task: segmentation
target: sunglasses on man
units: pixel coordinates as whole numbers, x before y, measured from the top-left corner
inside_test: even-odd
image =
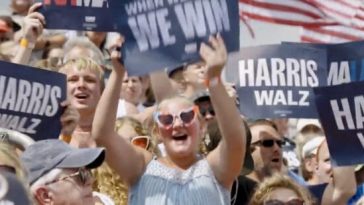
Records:
[[[90,170],[85,168],[79,168],[78,171],[72,174],[62,177],[46,183],[44,184],[47,185],[52,184],[61,181],[66,180],[70,178],[77,177],[78,180],[82,186],[86,185],[87,182],[92,179],[92,174]]]
[[[272,200],[268,200],[264,202],[264,205],[304,205],[304,201],[301,199],[292,199],[286,202],[285,202],[278,200],[274,199]]]
[[[170,129],[174,123],[176,118],[179,118],[182,122],[184,125],[188,125],[192,122],[199,110],[197,106],[193,106],[193,107],[183,110],[180,113],[176,114],[164,113],[158,112],[154,114],[154,119],[160,127],[162,127],[166,129]]]
[[[282,140],[267,139],[263,140],[260,140],[256,142],[252,143],[252,145],[260,145],[267,148],[273,147],[275,143],[279,146],[278,147],[282,148],[283,143],[284,144],[283,140]]]

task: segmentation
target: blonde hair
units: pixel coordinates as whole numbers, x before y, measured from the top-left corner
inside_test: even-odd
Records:
[[[93,170],[93,174],[95,181],[93,185],[93,189],[98,192],[103,193],[110,197],[117,205],[127,205],[128,201],[128,188],[126,184],[116,172],[105,162],[101,166],[96,169]]]
[[[302,199],[303,200],[305,205],[310,205],[314,204],[314,202],[311,196],[307,190],[294,182],[294,181],[287,176],[277,173],[270,177],[265,179],[259,186],[256,190],[252,198],[251,197],[250,205],[263,205],[265,200],[269,197],[270,193],[276,189],[280,188],[284,188],[289,189],[296,193],[298,197]]]
[[[94,190],[105,194],[109,196],[114,200],[115,204],[122,205],[127,205],[128,199],[128,187],[118,174],[105,162],[102,166],[94,170],[93,173],[95,179]],[[125,116],[116,120],[115,125],[115,130],[118,131],[122,126],[126,125],[130,125],[134,128],[135,132],[139,135],[149,135],[149,134],[139,121],[131,117]],[[159,157],[160,153],[158,149],[156,140],[151,137],[149,146],[147,150]]]
[[[14,146],[5,142],[0,142],[0,162],[2,165],[6,165],[14,168],[16,172],[16,176],[24,183],[26,183],[27,179],[26,173],[24,168],[21,163],[19,159],[19,157],[16,152],[16,150]]]
[[[102,92],[105,86],[104,77],[104,72],[101,66],[98,64],[93,60],[89,58],[79,58],[77,59],[71,59],[67,61],[60,67],[59,72],[62,73],[66,74],[66,70],[70,69],[71,68],[75,68],[80,71],[81,70],[87,70],[94,71],[98,76],[99,81],[100,79],[101,90]]]
[[[16,152],[16,148],[13,145],[6,142],[0,142],[0,164],[9,166],[15,169],[15,173],[17,178],[21,183],[25,189],[28,197],[33,203],[35,201],[34,200],[30,191],[30,187],[28,183],[27,177],[25,169],[22,165],[18,155]]]

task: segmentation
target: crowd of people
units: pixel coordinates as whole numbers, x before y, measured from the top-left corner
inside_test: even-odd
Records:
[[[165,205],[189,204],[228,205],[267,205],[364,204],[364,166],[331,167],[330,154],[324,132],[318,120],[309,119],[250,119],[239,113],[239,98],[233,84],[222,80],[222,72],[226,64],[228,56],[223,37],[218,34],[211,36],[208,41],[201,44],[199,51],[201,61],[182,65],[170,71],[161,70],[145,76],[129,76],[122,62],[121,48],[124,40],[121,34],[89,31],[51,30],[45,29],[47,21],[42,14],[36,11],[43,5],[29,0],[11,0],[10,15],[0,16],[0,60],[65,74],[67,83],[67,100],[61,103],[65,110],[60,119],[62,127],[59,138],[35,141],[20,133],[4,129],[0,129],[0,203],[19,204],[59,205],[63,204],[120,205],[130,204]],[[294,156],[285,155],[287,148]]]

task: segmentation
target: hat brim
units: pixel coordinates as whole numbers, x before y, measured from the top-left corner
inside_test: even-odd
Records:
[[[78,168],[85,167],[91,169],[99,167],[103,162],[105,158],[105,149],[103,148],[85,148],[81,149],[76,149],[74,150],[63,159],[56,167],[57,168]]]

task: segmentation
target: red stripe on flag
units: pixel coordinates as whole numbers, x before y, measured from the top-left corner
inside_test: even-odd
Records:
[[[313,18],[320,18],[322,17],[312,12],[298,8],[299,7],[286,6],[279,4],[275,4],[263,2],[259,2],[254,0],[240,0],[240,2],[248,4],[252,6],[253,6],[270,10],[281,11],[295,13],[303,14],[304,15]]]

